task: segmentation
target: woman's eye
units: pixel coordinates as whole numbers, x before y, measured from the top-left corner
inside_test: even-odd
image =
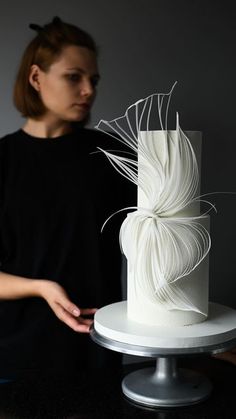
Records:
[[[80,77],[78,74],[71,74],[67,75],[67,77],[70,81],[75,82],[79,81]]]

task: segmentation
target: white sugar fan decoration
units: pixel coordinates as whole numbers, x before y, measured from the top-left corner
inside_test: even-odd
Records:
[[[99,148],[106,156],[118,172],[138,186],[144,195],[146,204],[145,208],[131,207],[125,209],[137,209],[128,214],[120,229],[120,242],[121,248],[127,258],[130,268],[133,272],[136,284],[141,288],[146,299],[153,303],[157,303],[166,310],[191,310],[206,315],[190,301],[188,296],[181,289],[178,285],[178,280],[190,274],[201,262],[209,252],[211,241],[207,229],[199,222],[205,215],[186,217],[180,216],[180,212],[194,202],[198,186],[199,176],[196,158],[191,143],[180,127],[178,113],[176,117],[176,129],[177,135],[173,136],[167,129],[167,119],[170,100],[175,83],[168,94],[157,93],[138,101],[129,107],[123,116],[109,121],[101,120],[96,128],[112,136],[129,148],[129,152],[116,153]],[[150,126],[154,118],[159,124],[165,138],[164,145],[164,153],[169,156],[163,163],[156,153],[152,141],[146,141],[147,136],[151,131]],[[165,108],[165,123],[162,122],[163,108]]]

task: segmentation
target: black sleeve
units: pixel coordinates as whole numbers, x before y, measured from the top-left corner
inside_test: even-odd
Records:
[[[1,138],[0,141],[0,268],[1,270],[2,254],[2,240],[1,236],[2,226],[2,218],[3,200],[3,160],[3,151],[4,139]]]
[[[133,207],[137,205],[137,186],[119,173],[112,165],[106,156],[103,153],[99,158],[104,175],[104,195],[103,200],[104,206],[103,217],[100,224],[101,226],[112,214],[116,213],[107,223],[102,233],[102,252],[105,260],[104,269],[104,277],[107,279],[106,284],[106,290],[105,294],[109,297],[113,294],[113,301],[119,301],[122,297],[121,288],[122,270],[122,266],[124,266],[125,258],[120,249],[119,236],[120,230],[122,223],[126,217],[128,212],[134,211],[129,209],[120,211],[128,207]],[[102,149],[118,155],[124,155],[121,153],[131,150],[120,142],[106,134],[99,132],[97,134],[96,145]]]
[[[113,207],[118,210],[125,207],[136,206],[137,204],[137,186],[131,181],[126,178],[115,169],[112,165],[108,158],[104,156],[103,163],[105,171],[107,171],[107,182],[113,182],[113,189],[114,193],[110,197]],[[109,132],[105,133],[100,131],[96,131],[97,135],[97,146],[116,155],[125,156],[127,152],[131,152],[131,149],[120,141],[118,135],[116,138]],[[125,218],[126,212],[121,214],[121,218]],[[131,157],[134,158],[134,155]],[[126,210],[129,212],[130,210]]]

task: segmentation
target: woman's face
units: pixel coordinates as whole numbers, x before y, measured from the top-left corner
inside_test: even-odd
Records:
[[[71,45],[64,48],[59,58],[52,64],[47,72],[42,71],[37,65],[32,65],[29,80],[31,84],[38,92],[47,111],[45,115],[51,117],[56,120],[71,121],[82,121],[87,117],[96,95],[96,86],[99,79],[96,56],[95,53],[87,48]]]

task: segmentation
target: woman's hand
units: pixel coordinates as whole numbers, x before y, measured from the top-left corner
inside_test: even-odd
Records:
[[[231,350],[226,352],[215,354],[212,356],[215,358],[230,362],[235,365],[236,365],[236,348],[234,348]]]
[[[47,280],[39,280],[38,285],[39,295],[44,298],[54,312],[57,317],[68,326],[77,332],[84,333],[88,333],[93,320],[84,318],[83,315],[92,315],[96,312],[97,308],[80,308],[71,302],[67,294],[62,286],[57,283],[53,281]]]

